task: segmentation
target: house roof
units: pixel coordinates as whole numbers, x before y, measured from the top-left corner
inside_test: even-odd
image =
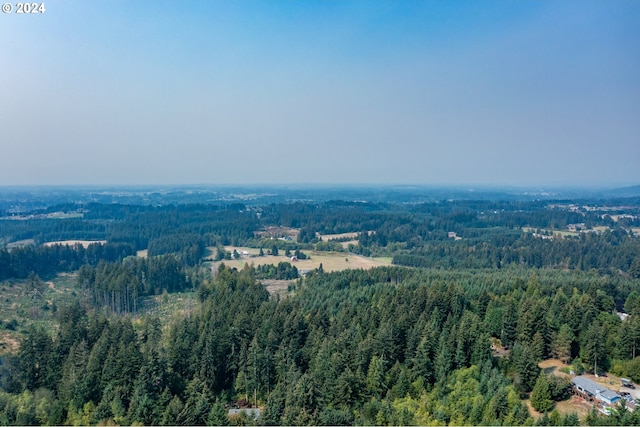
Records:
[[[620,397],[617,393],[609,389],[602,385],[588,379],[582,376],[577,376],[572,379],[573,383],[590,394],[599,398],[605,399],[610,402],[612,402]]]
[[[619,400],[620,396],[617,393],[611,390],[607,390],[605,391],[600,393],[600,396],[605,399],[611,402],[612,402],[618,398]]]
[[[586,378],[582,376],[577,376],[572,379],[573,383],[581,388],[586,391],[595,396],[596,394],[601,393],[608,390],[607,388]]]

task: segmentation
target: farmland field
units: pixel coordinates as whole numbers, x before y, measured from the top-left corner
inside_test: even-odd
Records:
[[[339,271],[347,269],[368,269],[380,266],[386,266],[391,265],[391,257],[370,258],[358,255],[334,252],[303,251],[310,259],[296,261],[292,262],[290,258],[283,255],[273,256],[268,255],[259,257],[259,249],[254,248],[226,246],[225,250],[233,253],[234,249],[241,254],[246,251],[249,255],[243,255],[239,259],[216,262],[211,262],[212,268],[217,268],[217,265],[221,262],[230,267],[241,269],[246,264],[257,266],[260,265],[276,265],[280,262],[289,262],[296,266],[297,270],[311,270],[317,268],[322,264],[324,270],[328,272],[333,271]],[[214,253],[216,248],[208,248],[210,253]]]

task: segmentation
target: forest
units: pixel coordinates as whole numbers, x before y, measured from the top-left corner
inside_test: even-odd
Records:
[[[368,203],[357,197],[257,204],[228,201],[175,203],[175,195],[165,204],[102,203],[89,200],[34,208],[30,201],[18,218],[8,209],[0,214],[0,296],[10,308],[24,301],[47,306],[36,320],[25,310],[0,310],[0,341],[18,343],[0,347],[0,425],[640,425],[640,413],[620,404],[607,415],[593,407],[574,407],[569,372],[623,377],[640,383],[640,199],[551,200],[495,198],[401,202],[380,197]],[[393,266],[329,271],[321,267],[301,273],[293,261],[320,253],[390,257]],[[265,285],[270,280],[288,281],[286,293],[271,293]],[[559,361],[567,375],[540,367],[548,360]],[[243,246],[259,250],[261,255],[249,256],[225,248]],[[247,257],[243,268],[230,268],[225,261]],[[194,303],[177,308],[170,303],[185,298]],[[87,244],[44,243],[76,240],[94,242]],[[349,236],[324,241],[323,235]]]

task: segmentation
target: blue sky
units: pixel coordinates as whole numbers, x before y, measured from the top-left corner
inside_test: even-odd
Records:
[[[620,186],[640,183],[640,4],[636,1],[187,1],[59,1],[46,1],[44,15],[0,14],[0,185],[73,184],[385,183],[544,186]]]

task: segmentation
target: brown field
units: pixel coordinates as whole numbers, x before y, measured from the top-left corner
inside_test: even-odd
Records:
[[[228,246],[224,249],[232,253],[235,248],[241,255],[245,250],[250,255],[242,256],[236,260],[227,260],[223,261],[227,266],[241,269],[246,264],[257,266],[260,265],[271,264],[275,265],[281,262],[289,262],[296,266],[299,270],[311,270],[317,268],[322,264],[324,271],[341,271],[347,269],[368,269],[380,266],[391,265],[391,258],[370,258],[358,255],[334,252],[303,251],[310,259],[293,262],[287,257],[283,255],[258,257],[259,249],[253,248]],[[219,262],[214,262],[211,267],[216,268]]]
[[[148,254],[148,250],[146,249],[142,250],[140,250],[136,252],[136,256],[139,257],[143,258],[147,258]]]
[[[556,402],[555,407],[560,414],[569,414],[573,412],[576,412],[579,418],[583,420],[590,410],[593,404],[577,396],[574,395],[568,400]]]
[[[49,242],[43,243],[44,246],[52,246],[58,244],[63,245],[67,245],[72,246],[77,244],[81,244],[82,246],[86,248],[91,244],[97,243],[102,244],[104,244],[108,241],[104,240],[91,241],[87,240],[67,240],[63,241],[59,241]]]
[[[348,232],[350,233],[331,234],[327,234],[323,235],[319,233],[315,234],[325,242],[333,240],[348,238],[353,239],[348,241],[340,242],[341,246],[346,250],[350,244],[357,245],[358,243],[357,236],[361,233],[357,232]],[[369,232],[370,234],[373,232]]]
[[[548,359],[543,361],[538,364],[539,367],[544,370],[545,374],[553,374],[553,375],[565,378],[570,378],[570,375],[559,370],[565,367],[569,367],[569,365],[565,364],[558,359]]]
[[[350,233],[332,234],[328,234],[324,235],[317,233],[317,236],[323,240],[324,241],[328,241],[338,239],[346,238],[355,239],[358,235],[360,233],[354,232],[348,232]]]

